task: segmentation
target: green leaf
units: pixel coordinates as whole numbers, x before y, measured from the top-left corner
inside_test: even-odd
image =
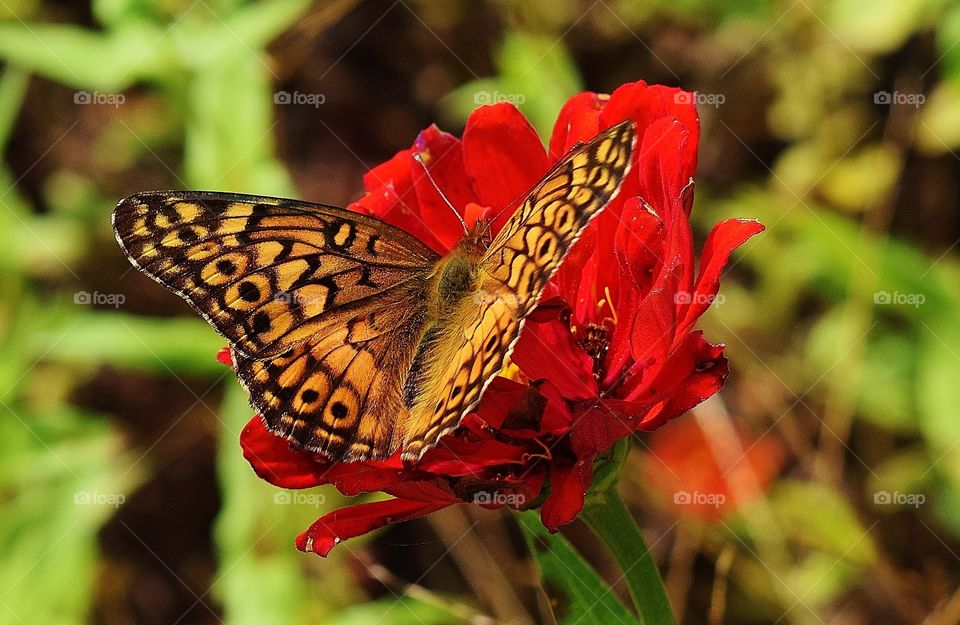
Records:
[[[253,415],[244,391],[238,385],[228,385],[221,410],[222,428],[218,452],[217,467],[222,503],[214,531],[220,571],[212,590],[224,605],[224,621],[233,625],[262,625],[266,623],[282,623],[286,625],[309,625],[329,622],[337,607],[365,602],[366,596],[343,571],[351,551],[336,552],[322,561],[312,554],[301,553],[295,548],[294,538],[322,515],[344,503],[344,499],[331,488],[297,491],[295,495],[271,485],[256,476],[238,445],[239,433]]]
[[[116,512],[143,477],[142,468],[130,454],[123,452],[120,437],[109,432],[105,424],[79,412],[66,408],[48,413],[27,412],[17,405],[15,417],[6,411],[0,424],[0,495],[4,502],[4,512],[0,520],[0,580],[4,593],[0,608],[0,622],[9,623],[31,622],[76,625],[87,623],[98,558],[97,535],[100,529]]]
[[[617,493],[615,483],[602,493],[602,499],[594,493],[585,506],[582,517],[618,562],[641,622],[647,625],[672,625],[674,621],[673,613],[659,572],[633,517]],[[629,448],[627,444],[621,443],[624,448]]]
[[[519,515],[519,521],[530,550],[540,569],[545,590],[553,606],[558,622],[562,625],[573,625],[578,623],[633,624],[640,623],[623,605],[597,574],[576,552],[566,539],[557,534],[551,534],[542,524],[537,511],[528,511]]]
[[[35,357],[54,361],[91,366],[109,365],[163,374],[190,374],[214,377],[228,375],[229,369],[215,360],[216,353],[226,342],[199,318],[151,318],[111,312],[100,311],[78,313],[60,320],[55,324],[33,335],[28,346]]]
[[[437,605],[408,596],[388,597],[354,606],[340,612],[330,620],[326,621],[326,625],[381,625],[388,623],[395,625],[454,625],[471,622],[448,611]]]

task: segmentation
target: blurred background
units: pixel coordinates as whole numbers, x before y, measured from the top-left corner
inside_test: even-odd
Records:
[[[0,624],[95,624],[540,623],[534,577],[511,515],[459,507],[346,543],[325,560],[295,551],[292,538],[321,514],[344,503],[333,489],[287,498],[254,477],[240,453],[236,435],[252,413],[230,371],[213,359],[222,342],[182,301],[131,269],[113,240],[108,217],[117,200],[136,191],[163,188],[213,189],[287,196],[344,205],[360,195],[362,173],[408,145],[431,122],[458,134],[469,109],[493,101],[515,101],[545,137],[563,100],[580,89],[607,91],[637,78],[696,91],[703,127],[694,218],[698,241],[720,218],[759,217],[768,230],[737,252],[716,303],[702,322],[708,339],[725,342],[733,371],[722,394],[655,434],[636,437],[621,487],[655,554],[682,624],[952,624],[960,621],[960,5],[952,0],[665,0],[455,1],[157,0],[0,0],[0,598]],[[564,532],[615,583],[619,575],[579,523]]]

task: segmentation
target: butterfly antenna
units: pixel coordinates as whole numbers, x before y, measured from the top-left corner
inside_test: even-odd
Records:
[[[413,157],[421,166],[427,178],[440,197],[449,208],[460,223],[464,231],[465,235],[469,234],[469,229],[466,223],[460,214],[439,187],[429,170],[420,153],[416,153]]]

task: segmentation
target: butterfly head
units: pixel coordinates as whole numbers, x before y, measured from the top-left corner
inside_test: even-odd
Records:
[[[458,247],[467,252],[472,252],[479,255],[486,251],[492,241],[492,221],[488,219],[482,218],[476,221],[466,232]]]

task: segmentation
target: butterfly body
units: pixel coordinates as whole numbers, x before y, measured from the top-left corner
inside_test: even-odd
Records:
[[[628,169],[635,138],[632,124],[623,122],[571,151],[535,186],[491,242],[487,224],[481,222],[447,255],[441,256],[410,235],[375,218],[328,206],[291,200],[220,193],[168,191],[136,194],[119,202],[113,220],[118,243],[135,266],[188,301],[229,342],[238,376],[271,431],[332,460],[382,459],[402,447],[404,460],[415,461],[460,423],[504,365],[547,282],[588,223],[614,197]]]

